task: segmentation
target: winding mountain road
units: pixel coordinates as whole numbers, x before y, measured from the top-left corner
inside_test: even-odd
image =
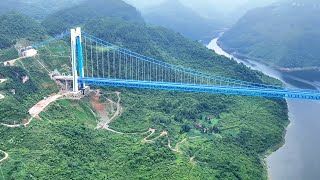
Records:
[[[14,66],[16,61],[22,59],[23,59],[23,57],[19,57],[19,58],[14,59],[3,62],[4,65],[7,66]]]
[[[5,126],[11,128],[16,128],[22,126],[23,126],[27,127],[31,122],[34,118],[39,118],[39,114],[43,111],[45,110],[45,108],[49,106],[49,105],[57,100],[63,96],[65,94],[54,94],[40,101],[29,110],[29,114],[31,115],[31,118],[28,119],[23,121],[23,122],[19,124],[9,125],[11,124],[0,123],[0,125]]]
[[[169,135],[167,131],[162,131],[159,136],[156,137],[152,139],[148,139],[151,137],[156,133],[156,129],[150,128],[145,132],[136,132],[130,133],[120,132],[109,128],[109,124],[123,113],[123,109],[121,105],[121,101],[120,92],[115,92],[118,98],[117,103],[112,100],[107,98],[107,99],[111,105],[116,104],[116,110],[110,119],[106,109],[105,104],[99,102],[100,97],[99,93],[100,91],[98,90],[93,100],[92,104],[95,110],[99,115],[101,120],[98,124],[96,128],[97,129],[104,129],[117,134],[126,135],[133,135],[151,133],[144,138],[142,140],[143,143],[153,143],[158,139],[166,136],[168,140],[168,142],[167,146],[173,151],[177,153],[182,153],[179,147],[182,143],[186,142],[190,139],[198,138],[198,136],[194,137],[188,138],[185,138],[176,144],[174,148],[171,146],[171,142],[169,138]],[[194,163],[195,165],[194,157],[191,157],[190,161]]]
[[[0,150],[0,152],[1,152],[5,155],[1,160],[0,158],[0,163],[1,163],[6,160],[9,156],[9,154],[4,151]]]
[[[0,79],[0,84],[5,82],[6,81],[8,80],[6,79]],[[5,98],[5,96],[1,94],[0,95],[0,100]]]
[[[121,101],[120,92],[115,92],[118,98],[117,102],[112,101],[112,100],[107,98],[107,99],[111,105],[115,104],[116,106],[116,110],[110,119],[106,109],[105,104],[104,104],[100,102],[99,101],[100,96],[99,95],[95,95],[93,104],[94,108],[99,115],[101,120],[100,121],[98,124],[96,129],[100,129],[99,128],[108,130],[109,131],[119,134],[125,134],[127,133],[120,132],[109,128],[109,124],[115,119],[120,116],[121,116],[123,109],[121,105]],[[99,91],[97,91],[97,94],[99,94]]]
[[[59,98],[63,96],[64,95],[58,94],[54,94],[40,101],[29,110],[29,114],[30,114],[32,118],[38,118],[40,113],[50,104],[53,102],[54,102],[59,99]],[[31,122],[28,123],[24,125],[27,125]]]

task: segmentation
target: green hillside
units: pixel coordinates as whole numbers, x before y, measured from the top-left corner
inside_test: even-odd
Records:
[[[1,0],[0,13],[0,15],[5,14],[12,11],[21,13],[39,20],[43,20],[46,16],[59,10],[63,8],[71,7],[74,5],[78,4],[85,0],[67,0],[69,1],[63,0]]]
[[[275,4],[271,6],[262,8],[258,8],[249,12],[243,17],[229,30],[220,38],[219,42],[223,48],[229,52],[234,52],[239,55],[242,55],[273,66],[282,67],[305,67],[320,66],[318,46],[320,42],[320,35],[319,31],[320,25],[320,21],[318,17],[318,13],[320,9],[320,5],[318,1],[311,0],[309,1],[301,1]]]
[[[9,154],[9,159],[1,163],[4,179],[198,179],[267,179],[267,173],[263,160],[265,153],[278,147],[283,141],[283,135],[288,122],[287,108],[285,100],[205,94],[116,88],[92,87],[101,89],[101,95],[98,103],[107,103],[106,98],[112,101],[117,101],[116,91],[120,93],[123,113],[110,124],[110,128],[123,134],[95,128],[99,119],[98,112],[92,103],[97,101],[93,95],[77,100],[69,100],[63,99],[53,104],[44,112],[40,114],[41,120],[34,120],[28,127],[12,128],[0,126],[0,149]],[[127,19],[122,16],[126,13],[118,11],[117,17],[107,9],[103,17],[92,16],[82,20],[89,12],[85,7],[77,22],[67,22],[56,14],[51,15],[44,23],[50,34],[54,34],[59,24],[70,27],[80,24],[86,32],[121,46],[155,58],[208,73],[257,82],[279,83],[279,82],[218,55],[207,49],[201,44],[187,39],[173,31],[158,27],[147,27],[139,17]],[[0,92],[6,96],[0,102],[13,103],[19,98],[24,99],[27,104],[22,104],[23,108],[15,108],[23,115],[14,117],[9,114],[0,118],[0,122],[10,123],[22,121],[27,115],[26,110],[43,97],[58,91],[38,61],[45,65],[48,69],[68,73],[70,65],[68,41],[61,40],[39,49],[39,57],[19,61],[16,68],[0,67],[0,78],[9,79],[0,85]],[[12,75],[17,71],[30,77],[28,83],[20,83],[20,78]],[[27,96],[9,94],[12,88],[18,88]],[[135,14],[135,9],[122,3],[125,10]],[[0,106],[0,115],[9,110]],[[148,138],[150,128],[155,129],[155,133]],[[70,17],[76,17],[78,12],[71,12]],[[110,1],[103,5],[114,5]],[[59,14],[67,13],[62,10]],[[29,91],[23,92],[24,87]],[[117,5],[120,1],[114,1]]]
[[[4,15],[0,16],[0,49],[8,48],[9,47],[14,45],[18,39],[25,38],[26,40],[35,41],[39,41],[43,40],[46,33],[44,28],[37,22],[31,18],[30,18],[26,16],[15,13],[11,13]]]

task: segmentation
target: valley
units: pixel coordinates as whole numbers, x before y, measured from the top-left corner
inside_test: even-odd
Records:
[[[5,158],[1,163],[4,179],[97,179],[269,179],[265,161],[265,156],[283,144],[283,138],[289,123],[287,102],[282,99],[215,94],[137,89],[118,87],[91,86],[86,96],[68,97],[64,91],[71,87],[71,83],[54,81],[52,76],[71,76],[70,38],[63,38],[37,48],[38,53],[35,57],[31,57],[16,61],[10,66],[0,66],[0,79],[6,79],[0,86],[0,92],[6,96],[0,100],[0,123],[8,126],[0,126],[0,158]],[[17,14],[6,14],[0,17],[0,22],[5,36],[0,52],[0,63],[17,58],[19,49],[14,48],[17,43],[25,40],[31,45],[51,38],[79,25],[84,32],[114,44],[106,47],[83,36],[83,41],[89,47],[83,49],[84,61],[88,58],[86,53],[94,51],[90,56],[101,57],[109,53],[112,48],[117,49],[124,48],[163,63],[166,63],[219,77],[229,78],[261,84],[281,86],[281,81],[274,79],[211,51],[198,42],[187,38],[172,30],[147,24],[140,12],[130,5],[120,0],[94,0],[82,2],[73,7],[62,8],[36,20]],[[113,67],[119,74],[125,69],[127,60],[114,63],[115,59],[123,55],[115,54],[113,60]],[[96,66],[100,64],[98,59],[88,67],[93,70],[91,76],[101,73]],[[16,27],[19,32],[9,32]],[[25,29],[32,33],[21,33]],[[131,69],[135,73],[141,69]],[[11,23],[4,23],[9,19]]]

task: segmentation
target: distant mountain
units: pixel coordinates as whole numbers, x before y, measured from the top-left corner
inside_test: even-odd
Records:
[[[1,0],[0,13],[0,14],[4,14],[11,11],[15,11],[29,16],[34,18],[40,20],[44,19],[46,16],[63,8],[70,7],[83,1],[85,0]]]
[[[218,35],[221,31],[222,25],[215,20],[206,18],[201,16],[190,8],[184,5],[177,0],[168,0],[153,8],[144,11],[143,15],[147,23],[151,24],[158,25],[168,28],[180,33],[185,36],[191,38],[195,40],[203,40],[207,41]]]
[[[206,17],[213,18],[222,22],[226,25],[229,26],[233,24],[240,18],[249,10],[257,7],[261,7],[272,4],[274,2],[280,0],[212,0],[208,1],[190,0],[181,0],[179,1],[202,15]]]
[[[42,22],[43,26],[47,28],[50,34],[56,34],[66,30],[74,26],[83,24],[88,21],[94,19],[104,17],[116,17],[125,20],[140,23],[145,23],[140,13],[134,8],[130,5],[122,1],[118,0],[88,0],[72,8],[64,9],[50,15]]]
[[[301,67],[320,66],[320,53],[319,49],[320,41],[320,18],[319,14],[320,10],[320,2],[313,0],[299,1],[288,1],[272,5],[267,7],[259,8],[250,11],[243,17],[228,31],[220,38],[219,42],[225,50],[243,55],[274,66],[283,67]]]
[[[281,0],[199,0],[179,0],[179,2],[200,15],[208,18],[214,20],[214,22],[220,22],[224,24],[224,26],[229,26],[233,24],[249,10],[257,7],[261,7],[272,4],[272,3]],[[175,1],[169,0],[124,0],[136,7],[143,12],[148,11],[150,8],[158,6],[162,3],[166,1],[170,3],[176,3]]]

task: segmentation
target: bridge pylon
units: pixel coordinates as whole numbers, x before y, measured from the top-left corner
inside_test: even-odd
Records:
[[[73,85],[73,92],[78,92],[80,86],[80,89],[84,89],[85,88],[85,84],[81,82],[79,85],[78,81],[78,77],[84,77],[83,57],[82,53],[82,47],[81,43],[82,43],[81,29],[82,28],[78,27],[75,29],[71,29],[71,51],[72,65]]]

